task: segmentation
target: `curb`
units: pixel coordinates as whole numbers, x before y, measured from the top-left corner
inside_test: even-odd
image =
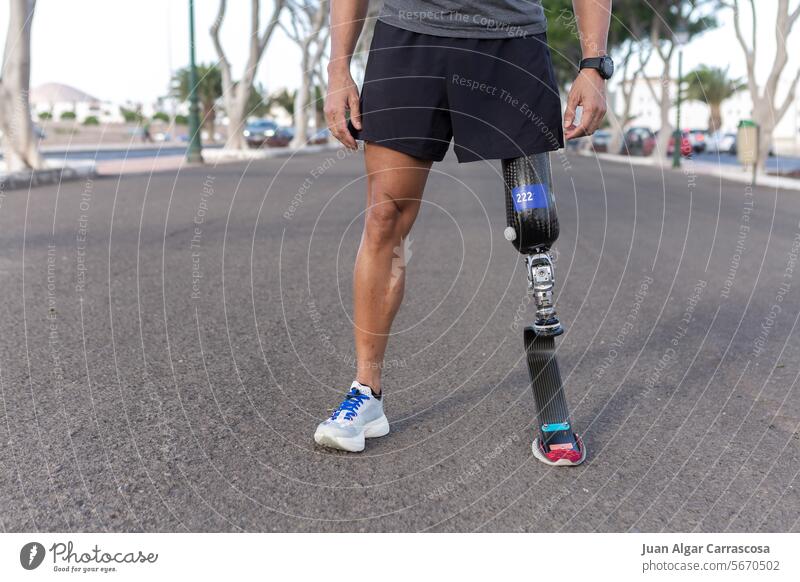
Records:
[[[220,163],[246,161],[277,158],[280,157],[290,157],[299,154],[310,154],[322,152],[340,148],[342,144],[334,143],[329,143],[325,144],[312,145],[299,148],[288,148],[290,147],[267,149],[259,149],[237,150],[223,149],[203,150],[203,158],[205,162],[213,162]]]
[[[26,189],[39,186],[58,184],[62,182],[81,180],[87,178],[92,178],[97,175],[94,162],[74,162],[69,165],[33,170],[18,171],[9,173],[0,173],[0,191],[20,189]]]
[[[752,174],[742,171],[740,167],[706,162],[699,162],[688,159],[682,159],[682,169],[673,169],[670,164],[658,165],[653,157],[634,157],[605,153],[585,152],[581,151],[579,155],[587,157],[595,157],[607,161],[633,166],[645,166],[683,173],[687,172],[716,177],[738,183],[751,184]],[[755,186],[800,191],[800,180],[792,178],[771,175],[761,173],[756,177]]]

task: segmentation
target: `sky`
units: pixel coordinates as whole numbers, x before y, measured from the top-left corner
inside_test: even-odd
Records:
[[[187,0],[38,0],[32,30],[32,57],[31,87],[48,82],[66,83],[103,100],[149,102],[167,93],[172,70],[186,66],[189,60]],[[257,81],[265,84],[270,91],[299,85],[299,49],[280,31],[276,31],[259,68]],[[249,1],[230,0],[221,34],[222,44],[238,78],[248,54],[249,17]],[[208,29],[217,15],[218,0],[195,0],[196,58],[199,63],[217,60]],[[5,41],[8,19],[8,0],[0,0],[0,35]],[[262,9],[262,29],[268,20],[272,2],[264,1]]]
[[[188,0],[38,0],[33,26],[31,87],[47,82],[58,82],[71,85],[100,99],[118,102],[150,102],[167,93],[172,70],[185,66],[188,62]],[[722,26],[703,35],[688,45],[684,53],[685,72],[699,65],[730,66],[730,75],[742,77],[746,74],[742,53],[736,41],[729,11],[721,11],[719,15]],[[283,32],[278,29],[261,63],[257,78],[271,92],[287,87],[294,88],[299,84],[299,51]],[[234,68],[235,77],[242,70],[247,56],[247,36],[249,32],[249,1],[231,0],[222,30],[222,43]],[[198,62],[217,61],[208,30],[218,10],[218,0],[195,0],[197,53]],[[774,15],[778,0],[759,0],[758,37],[761,56],[758,69],[767,75],[775,45]],[[790,41],[790,52],[793,56],[785,73],[786,78],[800,65],[800,23]],[[4,39],[8,18],[8,0],[0,0],[0,34]],[[263,1],[262,27],[269,17],[272,2]],[[658,74],[654,57],[647,73]]]

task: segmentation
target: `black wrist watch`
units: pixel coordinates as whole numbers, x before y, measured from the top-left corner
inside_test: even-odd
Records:
[[[601,77],[606,80],[610,79],[614,71],[614,64],[612,59],[607,56],[588,58],[581,60],[579,67],[581,70],[588,68],[597,70]]]

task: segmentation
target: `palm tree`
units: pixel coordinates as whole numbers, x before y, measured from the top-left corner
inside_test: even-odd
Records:
[[[222,83],[220,69],[214,64],[201,64],[196,66],[197,72],[197,93],[201,109],[201,119],[202,125],[212,140],[215,132],[216,103],[222,95]],[[190,76],[188,66],[175,72],[172,83],[173,95],[181,100],[188,100],[190,88],[189,80]]]
[[[687,84],[685,95],[687,99],[699,101],[707,104],[710,109],[708,125],[710,131],[714,132],[720,130],[722,123],[721,104],[726,100],[745,87],[741,79],[729,79],[727,68],[712,67],[702,65],[693,72],[689,74],[685,80]]]
[[[275,93],[268,98],[267,102],[269,107],[277,106],[283,109],[294,119],[294,107],[296,95],[296,91],[291,91],[291,92],[284,88],[279,92]]]

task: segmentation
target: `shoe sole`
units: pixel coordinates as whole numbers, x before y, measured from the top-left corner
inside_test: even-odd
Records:
[[[581,448],[581,458],[576,463],[567,459],[560,459],[554,462],[548,459],[541,451],[539,445],[539,438],[536,436],[531,446],[533,454],[537,460],[551,466],[576,466],[582,464],[586,458],[586,449],[581,439],[579,441]]]
[[[314,436],[315,442],[320,445],[350,452],[360,452],[365,449],[365,438],[376,438],[384,436],[389,433],[390,429],[388,420],[384,414],[381,417],[364,425],[362,432],[358,436],[350,437],[338,437],[317,431]]]

